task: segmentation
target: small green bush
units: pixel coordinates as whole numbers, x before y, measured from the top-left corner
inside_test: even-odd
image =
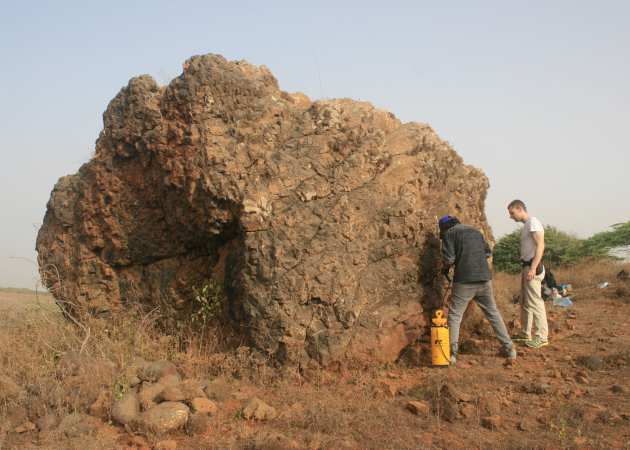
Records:
[[[193,308],[191,316],[191,321],[193,325],[203,329],[211,321],[218,318],[223,309],[224,303],[224,294],[222,286],[212,279],[207,279],[201,286],[193,288]]]

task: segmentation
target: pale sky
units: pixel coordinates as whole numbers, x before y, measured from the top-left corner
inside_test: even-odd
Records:
[[[470,163],[483,169],[492,183],[485,207],[496,238],[516,228],[508,218],[504,208],[513,197],[522,198],[543,222],[584,237],[630,218],[630,148],[627,131],[630,117],[630,1],[462,1],[444,2],[405,1],[285,2],[267,0],[263,2],[162,1],[54,2],[1,2],[0,21],[0,286],[34,287],[37,278],[35,266],[23,258],[35,260],[34,241],[51,189],[59,177],[74,172],[89,159],[102,124],[102,112],[131,76],[147,73],[163,84],[180,73],[182,61],[195,54],[213,53],[270,67],[285,91],[302,91],[313,99],[343,97],[366,100],[397,115],[401,120],[427,122]]]

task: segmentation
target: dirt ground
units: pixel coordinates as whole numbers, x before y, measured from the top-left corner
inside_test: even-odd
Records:
[[[81,336],[61,342],[61,334],[43,334],[46,327],[64,328],[50,298],[15,292],[0,292],[0,319],[3,323],[3,371],[28,393],[19,401],[0,394],[2,421],[0,449],[176,448],[181,449],[439,449],[630,448],[630,310],[630,282],[615,278],[621,265],[601,263],[556,272],[558,283],[572,283],[574,306],[565,309],[547,303],[550,328],[550,346],[534,350],[520,346],[516,364],[507,366],[497,355],[498,345],[478,311],[473,311],[465,320],[461,344],[464,348],[456,366],[444,369],[429,367],[428,338],[424,338],[395,364],[380,367],[340,366],[328,369],[307,368],[278,371],[263,364],[253,365],[242,349],[230,356],[203,357],[190,353],[159,353],[165,343],[122,346],[108,354],[108,334],[98,335],[102,352],[120,370],[130,358],[115,355],[140,353],[144,358],[169,357],[184,375],[211,383],[219,411],[200,427],[191,427],[167,436],[148,435],[115,425],[106,411],[99,419],[88,415],[90,402],[80,400],[94,395],[73,377],[74,386],[68,387],[69,378],[59,380],[57,369],[65,351],[87,341]],[[494,279],[498,302],[508,325],[514,327],[519,307],[511,302],[518,289],[518,277],[500,274]],[[242,412],[243,404],[255,396],[277,409],[278,417],[266,421],[244,420]],[[32,336],[50,336],[46,344],[58,351],[49,361],[45,345],[32,356],[27,349],[12,353],[6,346],[17,347],[29,329]],[[59,402],[31,385],[58,386]],[[62,423],[48,428],[41,426],[41,416],[55,414]],[[115,379],[103,378],[99,384],[101,390],[115,390]],[[34,329],[29,317],[40,317],[43,310],[47,319]],[[41,374],[29,375],[25,368],[41,364]],[[609,281],[609,287],[600,290],[596,285],[601,281]],[[27,348],[39,348],[35,337]],[[19,325],[26,320],[30,327]]]

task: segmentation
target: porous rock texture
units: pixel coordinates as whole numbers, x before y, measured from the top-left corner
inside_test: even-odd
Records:
[[[253,346],[281,362],[315,361],[325,365],[348,358],[373,361],[393,361],[426,327],[425,313],[438,303],[439,242],[436,236],[436,215],[457,214],[463,222],[479,227],[490,241],[492,237],[483,211],[488,182],[482,171],[464,164],[460,156],[425,123],[401,123],[396,117],[367,103],[345,99],[310,101],[305,95],[282,92],[268,69],[210,54],[185,61],[182,74],[163,87],[146,74],[132,79],[109,104],[93,158],[74,175],[62,177],[54,187],[36,244],[43,279],[55,297],[98,313],[126,308],[131,302],[159,306],[163,316],[189,315],[193,290],[213,278],[224,285],[230,322]]]

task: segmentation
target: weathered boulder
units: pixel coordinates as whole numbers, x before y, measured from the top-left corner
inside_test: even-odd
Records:
[[[165,386],[160,383],[154,383],[154,384],[145,382],[140,389],[138,394],[138,398],[141,406],[143,410],[147,410],[156,405],[156,399],[161,395],[165,388]]]
[[[242,62],[231,62],[218,55],[195,56],[185,62],[183,73],[164,87],[145,75],[132,79],[109,104],[93,158],[75,174],[61,178],[54,187],[36,244],[43,281],[58,300],[68,299],[94,313],[111,312],[132,302],[160,305],[165,318],[189,315],[194,290],[212,279],[224,286],[231,322],[258,349],[285,363],[311,358],[323,364],[346,358],[381,361],[395,360],[403,348],[417,338],[426,322],[422,310],[433,307],[439,298],[436,282],[439,243],[436,237],[436,216],[451,212],[492,238],[483,210],[488,181],[481,171],[464,164],[455,151],[426,124],[400,122],[393,114],[377,109],[368,103],[344,99],[311,102],[305,95],[282,92],[269,69]]]
[[[166,433],[181,428],[185,425],[189,418],[190,410],[185,404],[177,402],[164,402],[142,413],[141,418],[141,425],[146,430],[158,434]]]
[[[215,415],[218,409],[216,403],[204,397],[198,397],[191,400],[190,404],[193,412],[197,413],[201,413],[211,415]]]
[[[137,394],[133,391],[129,391],[120,399],[114,402],[111,413],[112,418],[118,423],[122,425],[129,425],[138,419],[140,411],[140,403]]]
[[[243,418],[250,420],[250,419],[263,421],[272,419],[276,418],[278,414],[276,409],[266,403],[258,398],[254,397],[243,407],[242,412]]]

